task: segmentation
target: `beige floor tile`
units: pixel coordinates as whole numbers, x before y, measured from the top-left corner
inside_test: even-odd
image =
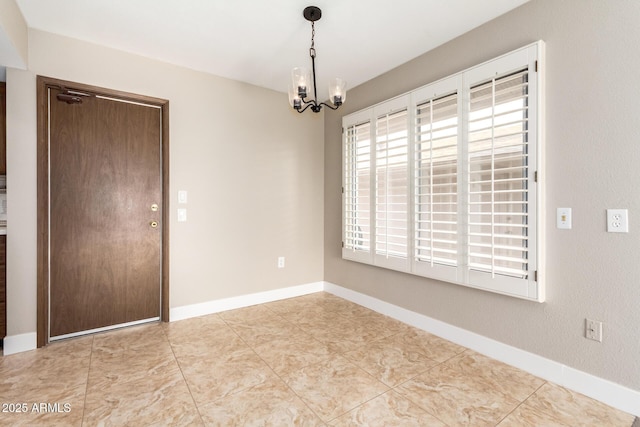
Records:
[[[449,425],[494,426],[508,414],[521,402],[507,396],[501,392],[494,390],[492,384],[487,382],[480,376],[468,375],[445,366],[439,365],[396,388],[398,392],[440,420]]]
[[[285,318],[295,323],[303,323],[307,321],[325,320],[330,321],[336,317],[340,312],[347,312],[355,307],[360,307],[355,304],[334,296],[330,294],[321,292],[322,293],[312,294],[295,298],[288,299],[266,304],[271,310]]]
[[[333,419],[388,390],[386,386],[344,358],[337,356],[326,362],[308,366],[302,369],[283,376],[289,387],[325,422]]]
[[[377,397],[336,419],[329,424],[340,427],[355,426],[404,426],[427,427],[447,427],[442,422],[397,393],[393,391],[389,391]]]
[[[148,341],[144,344],[136,345],[131,345],[125,342],[121,342],[116,345],[107,344],[96,341],[92,349],[91,360],[92,364],[98,362],[106,364],[118,363],[123,359],[131,359],[135,357],[142,357],[158,355],[172,356],[171,346],[164,335],[152,342]]]
[[[370,312],[370,314],[355,316],[351,315],[343,316],[344,332],[349,340],[357,342],[360,341],[368,343],[380,339],[388,337],[400,332],[410,330],[406,325],[394,319],[389,318],[378,313]]]
[[[506,417],[503,421],[498,424],[499,427],[537,427],[541,426],[548,427],[575,427],[577,424],[573,421],[568,424],[561,422],[555,414],[542,412],[536,410],[530,406],[526,405],[521,405]],[[630,427],[629,423],[626,427]]]
[[[390,387],[394,387],[430,369],[438,363],[409,347],[392,339],[392,337],[379,340],[353,351],[345,353],[342,355],[380,381]]]
[[[395,344],[406,346],[438,362],[443,362],[465,351],[465,348],[430,333],[414,328],[409,328],[408,330],[400,332],[390,338]]]
[[[228,321],[229,326],[250,346],[256,346],[278,338],[286,338],[302,340],[307,338],[308,334],[290,322],[279,316],[273,316],[257,319],[233,321]]]
[[[175,426],[202,425],[198,411],[183,377],[178,369],[173,369],[153,377],[146,377],[132,381],[124,382],[115,382],[107,386],[90,384],[87,392],[83,425],[123,426],[128,425],[170,425]]]
[[[156,322],[147,324],[119,329],[112,331],[101,333],[94,336],[93,348],[108,348],[112,350],[129,348],[152,347],[158,342],[166,341],[166,336],[164,332],[163,327],[160,322]]]
[[[52,398],[57,397],[59,393],[69,393],[73,395],[77,387],[85,387],[87,382],[91,352],[92,337],[86,337],[75,340],[53,343],[46,347],[28,352],[5,356],[1,359],[0,372],[0,394],[3,403],[13,402],[28,403],[28,404],[53,402]]]
[[[198,337],[204,335],[215,335],[220,332],[229,329],[225,322],[216,314],[206,316],[202,316],[173,322],[166,322],[162,324],[165,333],[168,339],[172,342],[176,342],[193,340]]]
[[[385,316],[372,310],[354,303],[350,302],[346,300],[339,299],[331,304],[335,307],[333,311],[334,311],[346,317],[365,317],[378,316],[384,318]]]
[[[546,383],[502,422],[499,426],[540,425],[542,419],[545,425],[558,426],[586,426],[629,427],[633,424],[635,417],[631,415],[610,407],[585,396],[550,383]]]
[[[276,315],[273,310],[269,309],[267,305],[261,304],[263,305],[254,305],[238,309],[230,310],[218,313],[219,317],[226,322],[237,322],[256,321],[264,318],[268,318]]]
[[[262,359],[279,375],[285,375],[303,368],[310,365],[327,361],[331,359],[334,355],[327,344],[322,343],[308,336],[304,339],[293,339],[282,337],[277,337],[267,342],[258,345],[252,348],[258,355]]]
[[[301,329],[308,333],[315,339],[329,345],[332,351],[342,353],[355,350],[370,343],[395,333],[398,331],[388,329],[385,323],[381,322],[368,322],[361,319],[357,321],[338,315],[327,321],[316,321],[300,324]]]
[[[178,365],[162,325],[156,324],[109,332],[95,336],[88,383],[84,421],[85,425],[123,425],[130,423],[141,425],[155,424],[190,425],[195,422],[200,422],[196,407]]]
[[[28,382],[19,393],[12,396],[0,392],[0,403],[11,403],[21,405],[20,412],[16,412],[16,406],[7,408],[10,412],[0,412],[0,426],[81,426],[83,417],[85,399],[86,383],[73,386],[64,385],[54,382],[36,384]]]
[[[317,294],[311,294],[303,296],[276,301],[265,304],[264,305],[275,313],[282,315],[308,312],[310,310],[316,312],[327,311],[327,307],[321,305],[320,302],[324,300],[324,297],[318,297]]]
[[[359,305],[344,299],[328,293],[320,293],[314,303],[317,306],[326,309],[326,310],[340,313],[349,312],[356,309],[360,308],[364,308],[365,310],[372,311]]]
[[[203,419],[207,425],[224,426],[271,426],[275,427],[288,426],[321,426],[325,424],[279,379],[274,378],[256,386],[224,397],[212,403],[200,406],[200,410]]]
[[[303,311],[288,313],[286,313],[280,316],[291,322],[301,329],[310,332],[308,331],[324,330],[328,328],[334,329],[336,322],[343,318],[335,312],[317,308],[310,307],[303,310]]]
[[[267,303],[263,304],[274,313],[279,315],[283,315],[289,313],[296,312],[300,311],[304,302],[301,297],[296,297],[294,298],[289,298],[272,302]],[[307,303],[307,305],[313,305],[308,303]]]
[[[0,378],[4,378],[6,374],[11,373],[13,374],[21,372],[26,373],[33,373],[34,370],[41,370],[43,374],[50,373],[54,376],[59,375],[57,369],[63,369],[69,365],[74,365],[77,367],[87,367],[91,356],[93,337],[83,337],[62,341],[54,342],[43,348],[25,352],[4,356],[0,360]]]
[[[400,321],[360,306],[354,304],[354,307],[347,310],[340,311],[338,314],[348,322],[353,328],[361,328],[372,329],[379,333],[381,338],[401,332],[411,331],[412,327]]]
[[[330,294],[319,293],[171,323],[152,323],[53,343],[44,348],[0,358],[0,402],[26,403],[27,413],[0,413],[0,425],[22,426],[171,425],[323,425],[441,426],[445,425],[502,426],[631,426],[634,417],[430,334]]]
[[[215,331],[207,330],[196,330],[192,333],[183,335],[171,334],[169,339],[173,352],[178,359],[204,357],[214,357],[220,354],[228,354],[240,350],[246,350],[250,347],[232,330],[228,326],[224,325]]]
[[[178,358],[179,364],[193,397],[198,405],[204,405],[229,395],[261,384],[270,379],[278,378],[265,362],[250,349],[242,349],[231,353],[210,355],[206,355],[202,357],[192,357]]]
[[[443,364],[466,375],[480,377],[490,385],[495,391],[499,391],[504,395],[522,401],[526,399],[542,385],[545,381],[526,372],[482,355],[471,350],[468,350],[448,360]]]
[[[114,383],[122,383],[139,380],[139,379],[160,377],[168,372],[178,372],[178,366],[168,342],[160,342],[156,347],[156,351],[142,348],[122,350],[112,353],[103,348],[95,352],[89,372],[89,385],[98,389],[107,387]]]

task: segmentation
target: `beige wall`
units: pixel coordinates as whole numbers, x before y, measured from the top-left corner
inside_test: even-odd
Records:
[[[4,72],[4,67],[12,67],[22,69],[26,69],[28,54],[28,28],[19,8],[14,0],[5,0],[0,2],[0,67]]]
[[[170,250],[171,308],[320,281],[323,277],[323,115],[300,115],[289,109],[287,95],[39,31],[29,30],[29,68],[26,72],[9,68],[7,76],[8,100],[8,277],[8,334],[12,336],[36,331],[36,74],[166,99],[170,100],[170,177],[171,219]],[[177,190],[188,190],[188,223],[177,223]],[[286,256],[286,269],[277,269],[277,256]]]
[[[640,182],[640,81],[637,77],[640,61],[637,44],[640,39],[640,3],[636,0],[535,0],[352,90],[344,107],[325,116],[325,280],[463,328],[637,390],[640,386],[638,359],[640,352]],[[544,233],[547,301],[539,304],[346,261],[340,259],[341,211],[341,151],[340,129],[342,116],[434,81],[540,39],[546,42],[546,150],[544,171],[547,227]],[[605,212],[606,208],[628,208],[630,213],[630,234],[605,233]],[[583,338],[585,317],[604,321],[604,339],[600,344]],[[573,230],[555,229],[556,207],[573,207]]]

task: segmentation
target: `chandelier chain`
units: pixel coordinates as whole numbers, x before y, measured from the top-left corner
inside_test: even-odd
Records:
[[[315,22],[312,21],[311,24],[312,28],[311,39],[310,56],[313,58],[315,58],[316,54],[315,49],[315,40],[314,42],[315,34]]]

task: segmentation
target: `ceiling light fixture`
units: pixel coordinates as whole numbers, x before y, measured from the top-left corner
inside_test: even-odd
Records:
[[[303,14],[304,18],[311,22],[312,33],[311,34],[311,46],[309,50],[312,64],[312,74],[310,74],[308,69],[297,67],[292,70],[292,81],[289,87],[289,100],[291,105],[297,112],[301,113],[311,107],[311,111],[316,113],[320,112],[323,105],[335,111],[346,100],[346,82],[336,77],[329,82],[329,98],[331,105],[324,102],[317,102],[316,78],[315,65],[316,52],[314,43],[315,29],[314,25],[316,21],[320,19],[322,15],[320,8],[313,6],[309,6],[304,9]],[[313,99],[307,99],[307,98],[312,89],[313,91]]]

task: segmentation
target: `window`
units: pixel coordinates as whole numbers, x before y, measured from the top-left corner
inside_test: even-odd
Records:
[[[541,73],[537,70],[543,47],[542,41],[362,111],[344,117],[343,226],[343,258],[537,301],[544,301],[538,253],[540,243],[537,211],[541,208],[540,193],[537,189],[540,161],[540,109]]]

